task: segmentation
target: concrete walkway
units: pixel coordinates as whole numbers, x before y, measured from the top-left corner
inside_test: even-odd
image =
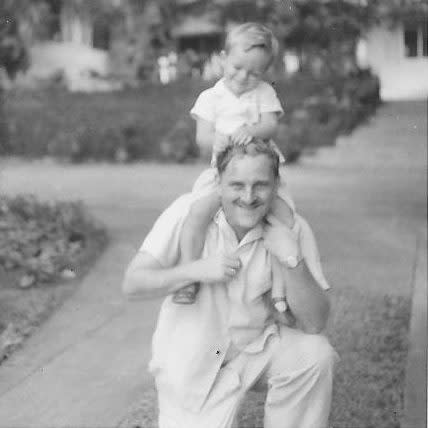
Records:
[[[201,169],[201,165],[188,166],[144,164],[129,166],[94,165],[72,166],[42,162],[0,161],[0,191],[9,194],[34,192],[42,199],[83,199],[110,230],[112,243],[74,295],[0,369],[0,427],[116,427],[145,390],[152,386],[146,370],[159,302],[126,303],[119,292],[123,271],[158,214],[179,194],[187,190]],[[350,137],[340,140],[336,147],[322,149],[317,154],[290,168],[289,181],[298,207],[314,227],[325,263],[325,270],[332,283],[347,287],[359,287],[363,284],[373,284],[380,292],[410,296],[417,237],[426,227],[426,103],[392,103],[383,106],[371,123],[361,128]]]

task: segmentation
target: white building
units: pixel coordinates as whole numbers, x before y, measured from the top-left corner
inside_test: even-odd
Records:
[[[386,22],[371,29],[359,45],[357,54],[360,65],[365,66],[370,66],[375,73],[379,76],[381,84],[381,99],[386,100],[413,99],[428,99],[428,16],[421,16],[402,20],[393,24]]]

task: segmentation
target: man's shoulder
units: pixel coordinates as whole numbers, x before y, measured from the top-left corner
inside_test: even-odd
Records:
[[[151,229],[150,234],[160,234],[164,236],[172,232],[175,228],[180,227],[190,208],[191,202],[191,194],[187,193],[178,197],[168,206],[160,213]]]
[[[164,266],[171,266],[176,263],[178,255],[178,245],[180,233],[183,223],[191,204],[191,194],[184,194],[173,201],[159,216],[143,241],[140,251],[144,251],[150,254],[160,262]]]
[[[172,210],[173,211],[177,210],[181,211],[183,208],[187,208],[190,206],[191,202],[191,193],[186,193],[177,197],[167,208],[168,210]]]

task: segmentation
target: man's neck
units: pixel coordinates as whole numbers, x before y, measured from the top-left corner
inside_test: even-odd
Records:
[[[246,229],[234,226],[235,225],[230,224],[226,216],[223,211],[219,211],[223,217],[224,224],[235,237],[238,245],[245,241],[251,242],[256,239],[260,238],[262,234],[262,224],[257,224],[254,228]]]

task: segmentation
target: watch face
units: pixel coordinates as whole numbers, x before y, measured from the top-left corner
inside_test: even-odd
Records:
[[[297,258],[294,256],[290,256],[288,257],[287,258],[287,263],[290,268],[293,268],[297,266],[298,262]]]

